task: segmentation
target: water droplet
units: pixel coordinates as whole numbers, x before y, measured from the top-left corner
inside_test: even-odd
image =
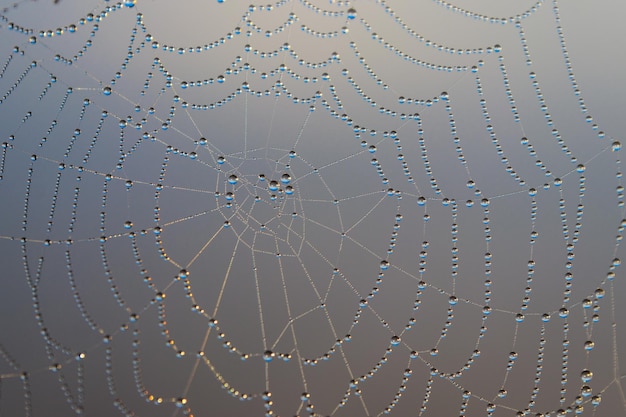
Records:
[[[275,353],[269,350],[268,350],[264,352],[263,357],[264,361],[267,362],[271,362],[275,356]]]
[[[289,184],[291,180],[291,176],[288,174],[286,173],[281,176],[281,182],[284,184]]]
[[[620,151],[621,149],[621,142],[619,141],[614,141],[612,144],[611,150],[614,152]]]
[[[587,382],[591,381],[591,380],[593,377],[593,372],[587,369],[586,369],[581,372],[581,380],[586,383]]]
[[[124,2],[124,6],[130,8],[134,7],[136,3],[136,0],[125,0]]]
[[[347,10],[347,17],[348,19],[353,20],[356,18],[357,14],[356,10],[353,8],[351,8]]]
[[[584,346],[585,350],[589,351],[591,350],[595,347],[595,343],[593,341],[589,340],[584,343]]]
[[[395,335],[391,338],[391,345],[396,346],[400,344],[401,342],[401,338],[399,336]]]
[[[238,183],[238,177],[236,175],[232,174],[233,175],[230,175],[228,179],[228,183],[233,185]]]
[[[390,264],[389,263],[387,260],[382,260],[380,263],[380,269],[382,270],[386,270],[388,269]]]
[[[105,86],[107,87],[104,87],[102,91],[104,95],[108,96],[111,95],[112,91],[111,87]]]

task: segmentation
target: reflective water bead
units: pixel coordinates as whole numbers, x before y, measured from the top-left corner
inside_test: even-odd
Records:
[[[615,141],[612,143],[611,150],[614,152],[620,151],[621,149],[621,142],[619,141]]]
[[[586,383],[590,381],[593,377],[593,372],[587,369],[586,369],[581,372],[581,380]]]

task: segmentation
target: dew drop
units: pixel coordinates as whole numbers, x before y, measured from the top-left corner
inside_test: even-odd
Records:
[[[612,144],[611,150],[614,152],[620,151],[621,149],[621,142],[619,141],[614,141]]]

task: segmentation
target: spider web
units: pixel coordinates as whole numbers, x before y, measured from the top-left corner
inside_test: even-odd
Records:
[[[619,6],[551,1],[498,2],[286,0],[263,6],[239,2],[85,1],[20,1],[2,5],[0,51],[0,164],[2,293],[0,307],[0,414],[9,415],[241,416],[516,415],[626,415],[624,306],[619,300],[626,290],[620,264],[625,218],[619,131],[624,130],[620,66],[612,44],[620,38]]]

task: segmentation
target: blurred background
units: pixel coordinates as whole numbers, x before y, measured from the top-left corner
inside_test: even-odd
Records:
[[[70,415],[193,416],[517,416],[626,416],[625,371],[626,346],[622,233],[625,226],[621,155],[625,90],[621,72],[624,4],[617,2],[382,0],[292,0],[254,6],[238,0],[182,1],[0,1],[0,414],[10,416]]]

